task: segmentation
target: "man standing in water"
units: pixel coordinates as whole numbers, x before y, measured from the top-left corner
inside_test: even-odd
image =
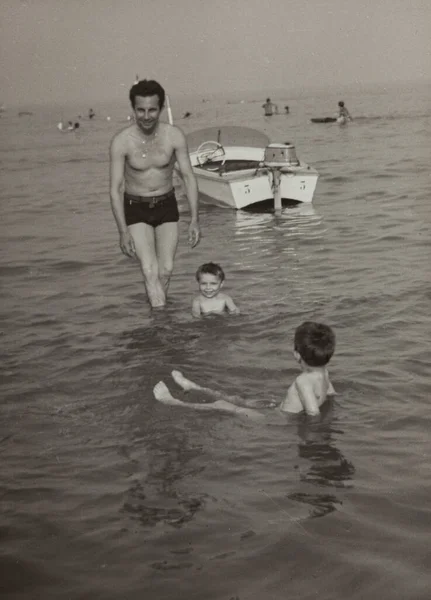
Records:
[[[110,150],[110,195],[112,209],[120,236],[120,248],[125,255],[139,259],[149,301],[152,308],[164,307],[178,241],[178,229],[179,214],[173,186],[173,170],[176,162],[183,179],[190,208],[189,242],[192,248],[198,244],[200,237],[198,217],[198,187],[191,165],[187,146],[184,134],[178,127],[159,121],[165,100],[165,92],[158,82],[151,80],[142,80],[132,86],[129,95],[135,118],[135,123],[118,133],[112,140]]]

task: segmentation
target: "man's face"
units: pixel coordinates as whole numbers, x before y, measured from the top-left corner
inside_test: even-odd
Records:
[[[136,96],[135,101],[134,111],[136,122],[142,131],[146,133],[150,133],[154,130],[158,123],[161,111],[159,104],[159,98],[157,94],[152,96]]]

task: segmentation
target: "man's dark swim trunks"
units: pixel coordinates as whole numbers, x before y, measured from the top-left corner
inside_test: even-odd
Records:
[[[136,196],[124,192],[124,208],[126,224],[129,226],[138,223],[145,223],[154,227],[154,228],[164,223],[179,221],[179,215],[177,203],[174,190],[165,194],[157,196]]]

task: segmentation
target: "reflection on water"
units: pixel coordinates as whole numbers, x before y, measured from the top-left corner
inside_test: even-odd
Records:
[[[353,488],[352,482],[355,471],[353,463],[346,458],[336,445],[336,438],[344,433],[333,423],[333,403],[329,402],[325,408],[321,421],[317,423],[311,423],[304,418],[300,420],[298,428],[298,456],[309,464],[305,469],[301,461],[300,474],[300,481],[307,484],[311,484],[314,488],[309,492],[297,491],[288,495],[289,499],[310,505],[310,517],[317,517],[324,516],[334,511],[343,502],[333,493],[328,493],[327,488]],[[326,488],[324,492],[317,491],[315,486]]]
[[[272,211],[262,212],[236,211],[235,216],[235,234],[240,235],[251,232],[256,233],[270,230],[279,231],[283,231],[290,235],[293,234],[301,235],[305,233],[309,235],[314,233],[319,234],[323,233],[319,228],[322,222],[322,217],[311,204],[299,204],[292,207],[285,208],[279,213],[273,213]]]
[[[203,495],[188,493],[179,489],[182,480],[194,471],[190,463],[202,453],[202,445],[192,446],[186,432],[181,432],[175,429],[167,434],[156,424],[152,434],[145,433],[145,464],[141,475],[136,473],[126,494],[121,512],[129,516],[132,521],[139,522],[142,526],[151,527],[161,522],[176,528],[180,527],[191,520],[195,514],[205,504]],[[169,449],[165,448],[168,441]]]
[[[239,228],[244,227],[257,226],[269,223],[283,221],[299,219],[310,217],[318,217],[319,221],[321,218],[316,211],[315,207],[311,204],[302,203],[292,206],[283,208],[279,214],[274,213],[271,208],[266,211],[253,212],[252,210],[241,210],[235,211],[236,218],[235,221],[235,225]]]
[[[239,210],[234,212],[235,220],[235,227],[238,229],[244,228],[247,229],[255,227],[260,227],[269,223],[274,220],[274,215],[268,212],[266,213],[255,213],[244,211]]]

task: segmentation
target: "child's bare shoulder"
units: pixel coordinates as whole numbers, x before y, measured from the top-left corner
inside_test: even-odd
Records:
[[[314,383],[316,378],[314,373],[312,372],[301,372],[296,378],[294,384],[299,387],[304,387],[313,386]]]
[[[197,296],[193,298],[192,303],[192,311],[195,313],[200,313],[201,309],[201,300],[200,296]]]

